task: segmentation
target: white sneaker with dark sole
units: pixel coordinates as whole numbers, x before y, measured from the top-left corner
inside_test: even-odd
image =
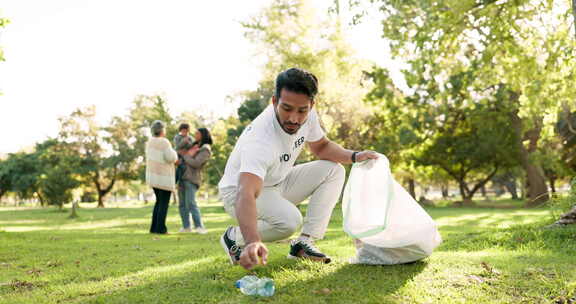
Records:
[[[303,240],[301,239],[295,239],[290,242],[290,251],[287,257],[290,259],[307,259],[320,262],[327,264],[331,262],[331,258],[327,256],[321,252],[316,248],[312,239],[308,238]]]
[[[222,246],[232,265],[236,265],[239,263],[240,257],[242,250],[242,248],[237,245],[236,242],[228,237],[228,233],[233,227],[231,226],[227,228],[227,229],[220,238],[220,243]]]

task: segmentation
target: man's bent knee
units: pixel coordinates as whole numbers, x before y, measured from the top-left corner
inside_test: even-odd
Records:
[[[279,239],[284,239],[289,237],[293,234],[298,230],[299,230],[302,225],[303,221],[302,217],[300,213],[298,213],[286,218],[284,222],[277,225],[276,229],[279,235]]]
[[[330,173],[329,174],[335,177],[340,178],[344,178],[345,176],[345,169],[343,165],[339,163],[331,161],[325,160],[321,160],[326,169],[330,171]]]

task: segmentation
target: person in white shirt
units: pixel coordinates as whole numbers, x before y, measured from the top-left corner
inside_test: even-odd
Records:
[[[290,243],[289,258],[306,258],[327,263],[331,260],[314,245],[314,239],[323,239],[334,207],[340,196],[345,178],[345,170],[341,164],[378,158],[374,151],[357,152],[345,149],[326,138],[314,107],[314,98],[318,91],[318,80],[313,74],[299,68],[292,68],[280,73],[276,78],[275,91],[271,104],[244,130],[227,161],[224,174],[218,185],[220,197],[227,212],[238,221],[239,226],[231,226],[221,236],[220,241],[232,264],[238,264],[247,269],[267,262],[268,250],[264,243],[288,238],[302,226],[301,235]],[[318,160],[294,166],[295,161],[306,143]],[[306,215],[304,219],[296,205],[310,197]]]

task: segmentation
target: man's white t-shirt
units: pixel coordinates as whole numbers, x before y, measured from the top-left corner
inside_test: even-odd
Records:
[[[219,188],[225,188],[238,185],[239,175],[244,172],[251,173],[262,178],[264,187],[276,185],[283,181],[290,171],[303,148],[305,142],[314,142],[319,140],[324,136],[324,132],[320,126],[317,113],[313,108],[310,112],[307,120],[301,127],[296,134],[289,134],[284,131],[277,120],[273,106],[269,105],[242,133],[228,159],[223,176],[219,183]]]

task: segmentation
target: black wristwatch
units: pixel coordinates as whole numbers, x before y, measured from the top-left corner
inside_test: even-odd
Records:
[[[352,163],[355,163],[356,161],[356,156],[359,152],[356,151],[352,153],[351,158]]]

